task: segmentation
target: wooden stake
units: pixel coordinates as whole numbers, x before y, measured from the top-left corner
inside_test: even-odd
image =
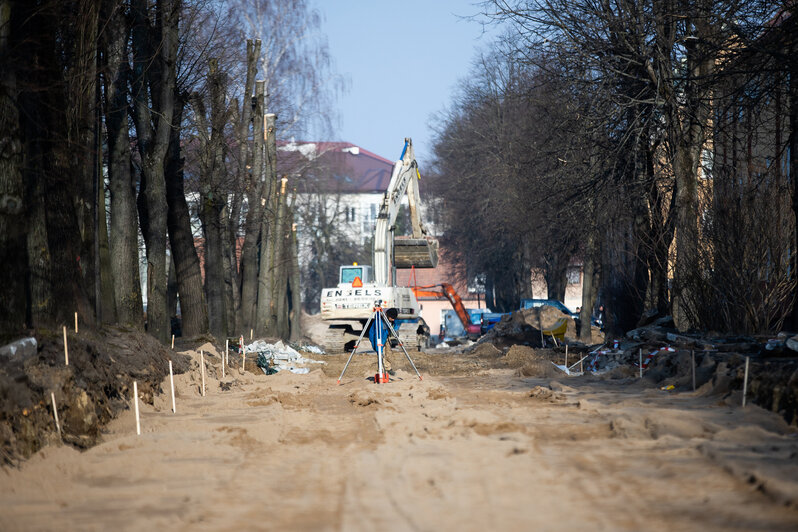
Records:
[[[172,334],[171,343],[171,349],[174,350],[174,344],[175,336],[176,335]]]
[[[583,356],[580,360],[580,373],[583,373],[583,362],[584,358]]]
[[[694,350],[691,350],[691,359],[692,381],[692,388],[694,392],[696,389],[696,375],[695,358],[695,354]]]
[[[176,408],[175,397],[174,386],[173,371],[172,362],[170,359],[169,363],[170,381],[171,391],[172,407],[173,413],[176,413]]]
[[[568,344],[566,344],[565,347],[565,366],[567,369],[568,365]]]
[[[642,350],[640,347],[639,352],[639,378],[642,379],[643,377],[642,355]]]
[[[140,418],[138,402],[137,381],[134,381],[134,401],[135,409],[136,423],[137,435],[141,435],[140,426]]]
[[[51,398],[55,421],[58,433],[60,439],[62,438],[62,434],[59,420],[57,410],[55,397],[53,392],[51,392]]]
[[[240,338],[240,344],[242,355],[242,370],[241,368],[242,374],[245,370],[246,349],[244,344],[243,335]]]
[[[76,335],[78,332],[78,312],[74,312],[75,330]]]
[[[746,406],[747,385],[749,370],[749,357],[747,356],[745,360],[745,365],[744,382],[742,402],[742,407]]]
[[[555,347],[558,347],[558,343],[554,335],[553,336],[553,332],[550,333],[550,334],[554,343]]]
[[[253,338],[254,331],[251,327],[250,334],[250,339],[252,342]]]
[[[201,394],[204,398],[205,394],[205,373],[204,354],[202,350],[201,353],[201,367],[202,387]]]
[[[65,359],[65,365],[67,366],[69,365],[68,354],[67,334],[65,325],[63,328],[64,347]]]

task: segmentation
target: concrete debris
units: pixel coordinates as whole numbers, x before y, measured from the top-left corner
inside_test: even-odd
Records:
[[[8,356],[10,357],[18,354],[23,358],[35,355],[37,352],[37,340],[33,336],[15,341],[0,348],[0,356]]]
[[[306,374],[310,372],[309,368],[303,367],[297,367],[297,364],[303,364],[316,363],[323,364],[324,362],[305,358],[297,351],[291,347],[286,345],[281,341],[271,344],[261,340],[258,340],[246,346],[246,353],[258,354],[258,359],[262,365],[264,361],[268,363],[267,367],[259,366],[267,375],[277,371],[288,371],[298,374]]]
[[[300,345],[299,348],[302,352],[303,351],[319,355],[323,355],[327,353],[321,348],[317,346],[313,345]]]

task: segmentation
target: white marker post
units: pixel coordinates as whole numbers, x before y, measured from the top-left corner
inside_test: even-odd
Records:
[[[57,410],[55,397],[53,392],[51,392],[51,398],[55,421],[58,433],[60,439],[62,438],[62,434],[59,420]]]
[[[176,413],[175,395],[174,386],[173,371],[172,362],[170,359],[169,364],[170,379],[171,391],[172,407],[173,413]]]
[[[747,385],[749,370],[749,358],[751,357],[746,357],[745,362],[744,382],[742,402],[743,409],[746,405]]]
[[[75,330],[76,335],[78,332],[78,312],[74,312]]]
[[[205,373],[204,354],[202,350],[201,353],[201,369],[202,385],[201,394],[204,398],[205,394]]]
[[[252,341],[253,339],[254,329],[251,328],[250,333],[250,340]]]
[[[171,349],[174,350],[174,344],[175,336],[176,335],[172,334],[171,343]]]
[[[140,426],[140,416],[138,402],[137,381],[134,381],[134,401],[135,409],[136,423],[137,435],[141,435]]]
[[[65,365],[67,366],[69,365],[68,354],[67,334],[66,330],[66,326],[63,326],[64,349],[65,357]]]
[[[240,341],[241,348],[242,352],[242,370],[241,368],[242,374],[245,370],[246,349],[243,340],[243,336],[241,336]]]

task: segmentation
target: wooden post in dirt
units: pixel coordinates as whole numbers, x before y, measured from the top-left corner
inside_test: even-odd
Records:
[[[67,366],[69,365],[68,354],[67,334],[66,330],[66,326],[63,326],[64,349],[65,357],[65,365]]]
[[[254,329],[251,328],[250,333],[250,340],[252,341],[253,339]]]
[[[170,359],[169,363],[170,381],[171,390],[172,408],[173,413],[176,413],[176,408],[175,397],[174,386],[173,371],[172,362]]]
[[[56,402],[53,391],[52,393],[51,391],[51,396],[53,411],[58,434],[60,439],[62,438],[62,434],[59,420],[57,410]]]
[[[75,330],[76,335],[78,332],[78,312],[75,312],[74,314]]]
[[[243,335],[240,338],[240,345],[242,353],[242,369],[241,367],[242,374],[245,370],[246,349],[245,347],[243,339]]]
[[[749,361],[750,357],[747,356],[745,360],[744,384],[743,390],[742,405],[743,409],[746,405],[747,385],[749,370]]]
[[[175,336],[176,335],[172,334],[171,343],[171,349],[174,350],[174,344]]]
[[[643,377],[642,355],[642,348],[639,348],[639,378],[642,379]]]
[[[566,342],[565,349],[565,367],[568,368],[568,345]]]
[[[135,411],[136,423],[137,435],[140,435],[140,418],[138,400],[137,381],[134,381],[134,399]]]
[[[202,383],[201,394],[204,398],[205,394],[205,373],[204,354],[202,350],[201,351],[201,375]]]
[[[694,392],[696,389],[696,378],[695,357],[695,351],[691,349],[691,364],[692,384],[692,388]]]

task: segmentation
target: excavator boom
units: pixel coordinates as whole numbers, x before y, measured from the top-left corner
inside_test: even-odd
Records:
[[[472,323],[469,315],[460,297],[457,293],[453,286],[447,283],[442,283],[435,285],[429,285],[416,287],[412,287],[416,297],[446,297],[449,301],[468,334],[480,334],[480,325]],[[426,290],[424,289],[435,288],[440,286],[440,290]]]

